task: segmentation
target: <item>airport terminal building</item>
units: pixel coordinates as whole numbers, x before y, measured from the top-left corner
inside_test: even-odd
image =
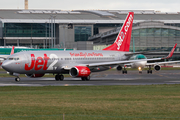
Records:
[[[180,45],[180,13],[163,13],[159,11],[149,10],[77,10],[73,11],[53,10],[27,10],[21,9],[12,10],[0,9],[0,46],[8,46],[12,45],[17,46],[22,46],[42,48],[61,48],[82,50],[83,49],[89,50],[94,49],[98,50],[103,48],[113,43],[129,11],[134,11],[134,16],[133,27],[131,39],[131,50],[142,51],[169,51],[175,43],[179,43],[178,44],[176,51],[179,51]]]

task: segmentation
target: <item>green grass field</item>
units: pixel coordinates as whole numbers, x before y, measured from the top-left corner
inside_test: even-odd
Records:
[[[138,119],[152,119],[152,120],[156,119],[160,120],[169,119],[180,119],[180,85],[151,85],[143,86],[138,86],[65,86],[57,87],[53,86],[41,87],[0,87],[0,120],[20,120],[24,119],[29,120],[45,120],[43,119],[52,120],[63,120],[63,113],[65,120],[115,120],[123,119],[121,120]]]

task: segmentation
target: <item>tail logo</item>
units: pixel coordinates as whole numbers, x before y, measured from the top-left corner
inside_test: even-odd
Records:
[[[118,39],[120,40],[116,41],[117,47],[118,45],[117,50],[119,50],[123,41],[125,36],[123,32],[122,31],[118,37],[120,37]]]
[[[124,27],[124,30],[122,30],[122,32],[119,34],[118,39],[115,43],[116,43],[117,46],[117,50],[119,50],[123,42],[126,34],[128,31],[128,30],[131,24],[132,24],[133,16],[131,14],[126,24],[126,26]],[[124,32],[123,32],[124,31]]]
[[[116,38],[114,43],[111,45],[103,49],[103,50],[107,50],[120,51],[128,52],[130,47],[131,35],[132,28],[133,22],[134,14],[133,12],[129,12],[129,13],[126,18],[123,25],[120,30]]]

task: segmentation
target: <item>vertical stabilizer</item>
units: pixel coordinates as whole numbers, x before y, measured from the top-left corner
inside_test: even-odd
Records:
[[[124,51],[128,52],[130,47],[131,34],[133,22],[134,14],[134,12],[129,12],[129,14],[128,14],[126,19],[122,27],[121,28],[121,29],[114,43],[110,46],[102,50],[107,50],[120,51]]]
[[[12,49],[10,55],[14,54],[14,46],[12,46]]]

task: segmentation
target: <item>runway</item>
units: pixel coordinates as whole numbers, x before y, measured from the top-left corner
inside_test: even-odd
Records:
[[[93,73],[91,76],[91,80],[89,81],[81,81],[81,79],[79,78],[65,78],[64,81],[55,81],[55,79],[53,78],[41,77],[43,78],[33,78],[23,77],[20,82],[16,82],[14,81],[14,77],[10,77],[0,78],[0,86],[89,86],[98,85],[96,86],[103,85],[143,85],[162,84],[180,84],[180,70],[164,70],[157,72],[153,71],[153,74],[147,74],[144,70],[142,74],[137,73],[139,72],[137,71],[128,71],[128,74],[122,74],[121,72],[113,70],[109,71],[101,72],[97,73]]]

